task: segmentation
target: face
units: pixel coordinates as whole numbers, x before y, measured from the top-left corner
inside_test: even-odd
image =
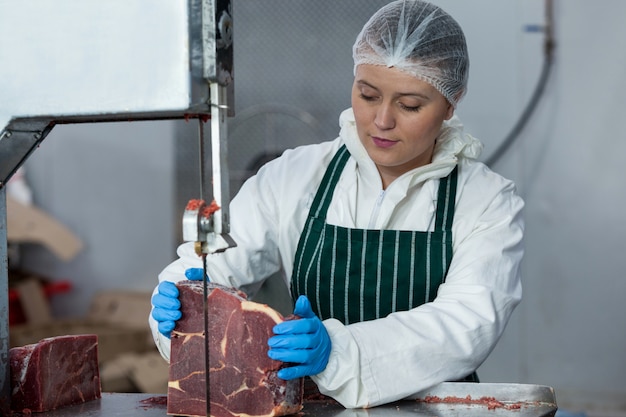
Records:
[[[358,135],[369,155],[379,170],[385,188],[396,178],[412,169],[431,163],[436,140],[443,122],[451,118],[454,111],[453,106],[431,85],[395,68],[373,65],[358,65],[352,91],[352,103]]]

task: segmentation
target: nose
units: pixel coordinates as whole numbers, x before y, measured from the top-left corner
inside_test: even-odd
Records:
[[[377,128],[381,130],[387,130],[391,129],[395,127],[395,116],[392,108],[389,104],[383,103],[377,109],[375,118],[374,122]]]

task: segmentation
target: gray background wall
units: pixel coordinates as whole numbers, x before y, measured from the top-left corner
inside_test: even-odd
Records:
[[[511,151],[493,168],[515,181],[526,201],[527,251],[523,266],[524,297],[499,345],[479,371],[482,381],[544,384],[555,387],[560,405],[574,409],[626,409],[626,284],[624,279],[626,222],[621,219],[626,196],[622,168],[626,142],[621,117],[626,107],[626,28],[622,25],[626,3],[620,0],[556,0],[555,8],[557,46],[553,74],[535,115]],[[27,177],[34,191],[35,203],[71,228],[86,244],[79,257],[65,264],[40,247],[24,247],[22,265],[56,279],[72,279],[73,292],[52,298],[56,316],[83,315],[95,290],[112,288],[152,290],[159,271],[176,256],[174,250],[180,239],[180,214],[187,200],[198,196],[195,174],[195,124],[181,121],[57,126],[27,163]],[[336,137],[338,112],[348,106],[352,76],[351,45],[359,29],[384,0],[234,0],[235,30],[236,116],[231,122],[231,164],[234,190],[238,187],[254,157],[263,152]],[[543,23],[543,0],[437,0],[465,27],[471,58],[470,90],[457,112],[471,133],[486,144],[485,157],[491,153],[516,121],[534,87],[542,61],[542,34],[524,32],[524,25]]]

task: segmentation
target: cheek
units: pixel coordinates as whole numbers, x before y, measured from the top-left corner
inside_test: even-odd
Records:
[[[366,124],[369,116],[368,115],[367,107],[365,106],[357,100],[353,100],[352,107],[354,115],[357,128],[360,131]]]
[[[401,130],[404,137],[415,146],[421,147],[428,146],[434,142],[439,134],[441,127],[441,122],[438,120],[410,119],[401,125]]]
[[[359,117],[359,115],[362,111],[363,106],[362,105],[362,100],[360,100],[353,92],[351,99],[351,105],[355,115],[355,117]]]
[[[361,118],[359,113],[355,111],[355,119],[356,129],[358,136],[362,139],[365,134],[367,130],[367,124],[363,118],[362,117]]]
[[[357,124],[365,124],[372,123],[376,116],[376,111],[375,107],[366,102],[359,97],[355,98],[353,97],[352,103],[352,107]]]

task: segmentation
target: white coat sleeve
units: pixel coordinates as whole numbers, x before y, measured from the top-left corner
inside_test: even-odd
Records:
[[[404,398],[442,382],[461,379],[476,370],[492,350],[501,335],[514,308],[522,298],[519,268],[523,253],[522,240],[524,224],[521,215],[523,201],[515,194],[513,184],[503,180],[499,189],[486,196],[480,189],[467,190],[458,203],[455,218],[454,254],[445,283],[441,285],[434,301],[405,312],[393,313],[385,318],[345,326],[335,320],[324,320],[332,342],[332,350],[326,370],[311,378],[318,384],[320,392],[334,398],[347,408],[376,406]]]
[[[159,275],[158,279],[159,283],[164,281],[177,282],[186,279],[184,273],[187,268],[202,268],[202,262],[200,257],[195,254],[193,242],[189,242],[179,246],[177,250],[178,259],[167,266]],[[152,316],[152,311],[149,317],[149,323],[155,344],[164,359],[169,362],[170,354],[170,339],[159,332],[157,322]],[[153,295],[158,292],[158,285],[153,291]]]

